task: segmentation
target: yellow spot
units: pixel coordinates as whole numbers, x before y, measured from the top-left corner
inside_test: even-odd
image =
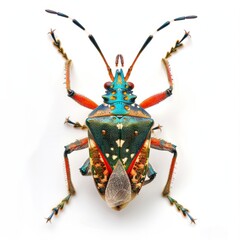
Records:
[[[120,75],[118,77],[118,84],[122,84],[122,79]]]
[[[110,109],[113,110],[115,109],[115,106],[111,105],[113,106],[110,106]]]
[[[116,100],[116,96],[112,96],[111,95],[110,100]]]
[[[125,96],[124,99],[125,100],[127,101],[129,99],[128,96]]]
[[[129,110],[131,108],[127,105],[126,104],[124,108],[127,110]]]

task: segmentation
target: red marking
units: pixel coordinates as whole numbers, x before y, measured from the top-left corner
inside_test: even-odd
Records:
[[[120,53],[120,57],[119,55],[122,67],[124,67],[124,59],[122,55]]]
[[[75,93],[74,92],[73,96],[70,97],[73,99],[81,105],[88,108],[93,109],[97,108],[98,106],[95,102],[88,98],[82,95]]]
[[[80,142],[81,144],[79,145],[83,146],[88,145],[88,138],[83,138],[85,139],[81,139]]]
[[[66,174],[67,178],[68,188],[70,187],[71,183],[71,179],[70,168],[68,158],[66,155],[64,158],[65,164]],[[70,189],[67,190],[72,191]]]
[[[159,93],[152,96],[148,98],[141,103],[138,105],[143,108],[147,108],[157,104],[167,98],[168,96],[166,92],[167,91],[160,93]]]
[[[126,172],[128,173],[126,174],[130,174],[130,173],[132,169],[135,164],[136,160],[140,153],[142,149],[145,142],[144,142],[140,149],[137,153],[135,157],[129,166]]]
[[[129,88],[132,89],[134,88],[134,84],[132,82],[128,82]]]
[[[116,57],[116,59],[115,64],[117,68],[119,62],[119,58],[120,59],[122,67],[124,67],[124,59],[122,55],[120,54],[119,53]]]
[[[113,82],[106,82],[104,85],[104,87],[105,89],[109,89],[112,83]]]
[[[110,165],[106,159],[103,153],[102,152],[95,142],[94,140],[95,145],[96,144],[96,148],[97,148],[100,155],[104,162],[109,173],[110,175],[112,173],[112,169]]]
[[[170,180],[168,181],[171,181],[174,170],[175,165],[177,156],[175,154],[172,159],[172,160],[169,173],[169,178]]]
[[[151,139],[151,145],[157,146],[156,147],[160,145],[160,139],[152,138]]]

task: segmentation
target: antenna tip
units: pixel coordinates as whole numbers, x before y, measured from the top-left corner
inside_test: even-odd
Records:
[[[189,15],[191,16],[186,16],[186,19],[193,19],[198,17],[195,15]]]
[[[52,14],[56,14],[58,13],[52,10],[46,9],[45,11]]]

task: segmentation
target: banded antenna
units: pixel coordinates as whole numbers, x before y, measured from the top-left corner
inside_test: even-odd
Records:
[[[143,45],[135,58],[133,62],[129,68],[127,73],[125,77],[126,82],[127,81],[136,62],[142,52],[145,48],[150,42],[153,38],[155,34],[159,31],[163,29],[169,25],[170,25],[171,22],[184,20],[187,19],[193,19],[198,17],[194,15],[188,15],[190,16],[185,16],[176,18],[170,21],[168,21],[163,24],[151,35],[146,39]]]
[[[88,37],[93,44],[96,48],[100,54],[107,68],[108,73],[112,81],[114,80],[114,75],[113,77],[112,71],[103,54],[95,39],[92,34],[89,34],[83,26],[75,19],[70,18],[68,15],[58,12],[51,10],[47,10],[49,9],[45,10],[47,12],[51,14],[55,14],[61,17],[68,18],[71,20],[72,20],[73,23],[84,31],[85,31],[88,36]]]
[[[150,42],[153,38],[156,33],[161,30],[168,26],[171,22],[197,18],[197,16],[193,15],[188,15],[190,16],[185,16],[176,18],[170,21],[168,21],[163,24],[151,35],[146,39],[143,45],[135,58],[133,62],[129,68],[127,73],[125,77],[126,82],[127,81],[137,60],[142,52]],[[112,81],[114,80],[114,75],[113,77],[112,71],[103,54],[95,39],[92,34],[89,34],[83,26],[75,19],[70,18],[68,15],[58,12],[51,10],[44,10],[47,12],[51,14],[55,14],[61,17],[68,18],[77,26],[87,33],[90,40],[96,48],[100,54],[107,68],[108,72],[108,73]],[[117,58],[120,58],[121,60],[122,56],[120,55],[119,54]]]

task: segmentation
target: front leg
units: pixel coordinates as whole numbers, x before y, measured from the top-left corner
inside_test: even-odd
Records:
[[[169,201],[172,205],[174,204],[178,210],[179,211],[181,211],[184,216],[188,216],[192,223],[195,223],[195,219],[189,214],[189,210],[185,208],[174,199],[170,196],[169,197],[171,182],[172,184],[172,179],[176,161],[177,157],[177,153],[176,146],[172,144],[161,139],[151,138],[151,148],[153,148],[159,150],[168,151],[172,153],[173,153],[173,155],[170,167],[168,178],[164,189],[162,193],[164,197],[167,197]]]
[[[172,55],[171,54],[177,51],[177,49],[183,46],[182,41],[189,36],[189,32],[185,32],[185,33],[181,40],[177,40],[174,47],[172,47],[170,51],[166,54],[165,58],[162,59],[166,72],[168,80],[169,86],[169,88],[163,92],[159,93],[156,94],[144,100],[144,101],[140,103],[140,106],[143,108],[147,108],[155,105],[159,103],[167,98],[172,95],[173,85],[173,81],[170,69],[170,67],[169,63],[167,59],[168,58]]]
[[[72,62],[68,57],[61,45],[61,44],[60,40],[56,39],[53,29],[52,31],[51,29],[50,34],[53,40],[53,45],[57,48],[59,52],[65,60],[65,71],[66,83],[66,87],[68,94],[68,96],[72,98],[74,100],[81,105],[90,109],[94,109],[98,106],[95,102],[88,98],[80,94],[76,93],[71,89],[70,84],[70,72],[71,62]]]

